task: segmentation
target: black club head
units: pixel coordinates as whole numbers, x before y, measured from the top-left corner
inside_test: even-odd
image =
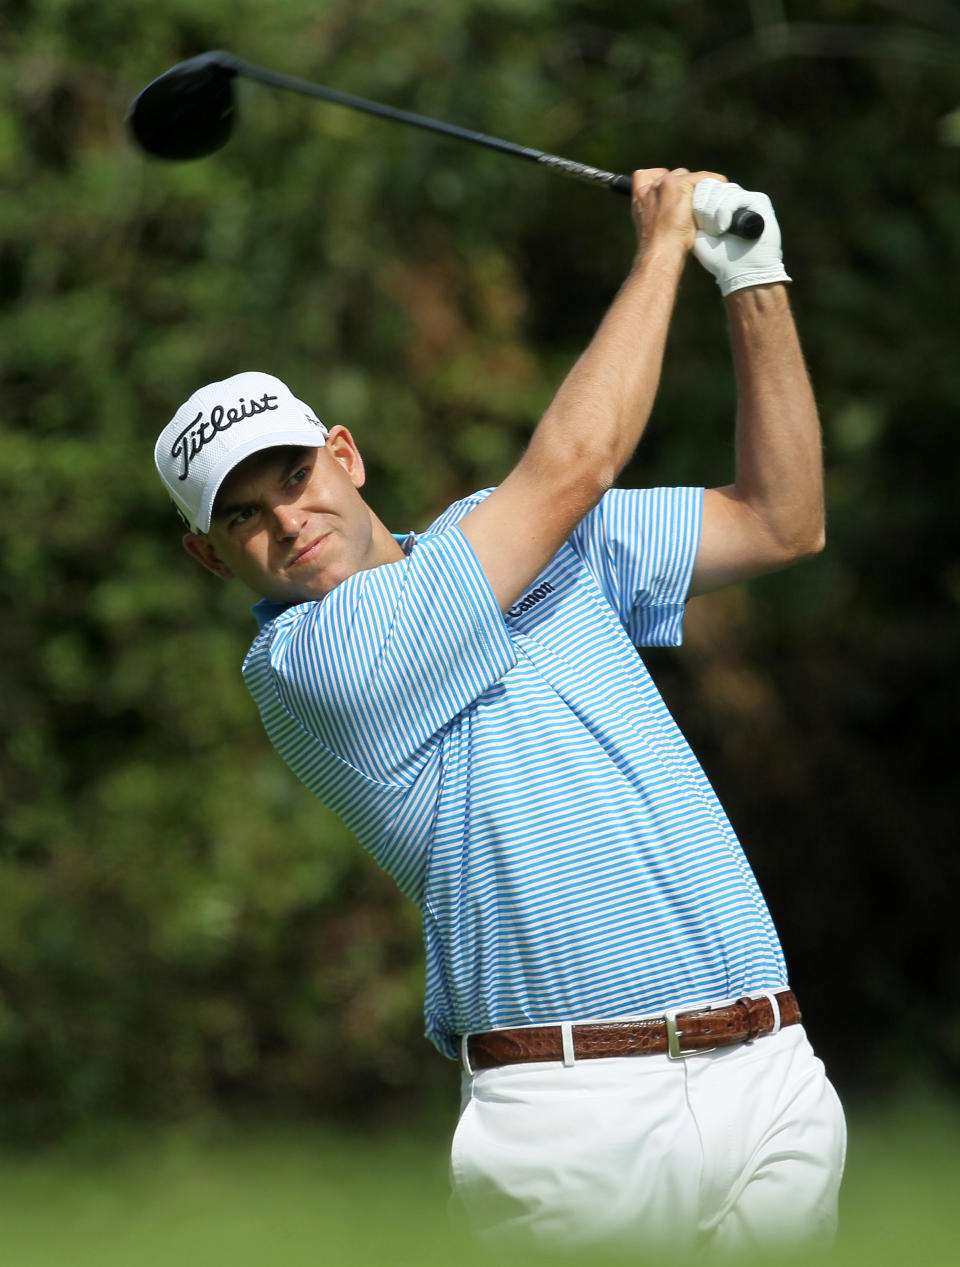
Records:
[[[229,138],[236,117],[232,81],[236,73],[229,55],[221,52],[208,52],[178,64],[147,85],[132,102],[127,118],[128,125],[136,142],[149,154],[168,160],[186,160],[204,157],[221,148]]]

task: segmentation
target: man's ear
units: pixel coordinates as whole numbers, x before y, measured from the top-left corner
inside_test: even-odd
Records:
[[[346,427],[338,424],[331,428],[326,438],[325,447],[333,458],[343,466],[356,489],[362,487],[365,481],[365,472],[363,460],[353,436]]]
[[[227,565],[219,558],[213,545],[208,538],[199,533],[189,532],[182,537],[182,544],[187,553],[197,560],[206,568],[223,579],[229,579],[234,575]]]

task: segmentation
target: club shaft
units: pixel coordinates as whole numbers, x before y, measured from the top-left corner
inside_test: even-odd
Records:
[[[275,87],[311,96],[329,102],[430,131],[525,159],[548,167],[562,174],[591,183],[600,184],[624,194],[631,193],[631,177],[603,170],[568,159],[411,112],[384,105],[380,103],[277,72],[230,56],[226,62],[238,75]]]
[[[572,178],[606,187],[615,192],[629,196],[632,192],[631,176],[611,172],[562,157],[390,106],[271,70],[224,53],[222,57],[222,64],[245,78],[423,129],[530,161]],[[729,232],[747,239],[756,239],[764,229],[763,218],[745,207],[734,212]]]

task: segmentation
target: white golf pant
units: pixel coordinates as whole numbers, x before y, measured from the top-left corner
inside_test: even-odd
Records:
[[[568,1068],[559,1063],[512,1065],[463,1076],[463,1107],[451,1148],[453,1208],[488,1245],[572,1248],[603,1245],[643,1254],[650,1250],[723,1257],[766,1248],[829,1245],[835,1230],[838,1191],[845,1157],[846,1131],[841,1105],[800,1024],[746,1044],[676,1059],[663,1055],[583,1060]]]

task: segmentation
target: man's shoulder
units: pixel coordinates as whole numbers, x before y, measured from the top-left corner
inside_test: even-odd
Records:
[[[495,491],[495,485],[472,493],[454,502],[438,516],[421,535],[441,531],[455,524]],[[604,494],[598,503],[584,518],[585,523],[597,518],[607,509],[617,506],[622,502],[638,501],[662,490],[650,489],[613,489]]]

